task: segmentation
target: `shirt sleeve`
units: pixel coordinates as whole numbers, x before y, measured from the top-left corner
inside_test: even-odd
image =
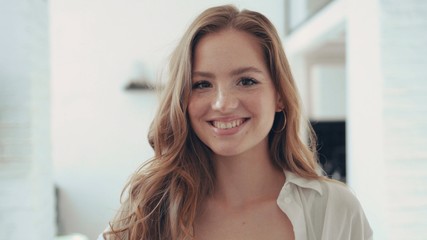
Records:
[[[355,213],[351,221],[351,226],[349,239],[354,240],[358,239],[371,240],[373,239],[373,232],[363,211],[363,210],[359,204],[359,211]]]
[[[361,205],[358,199],[348,187],[343,184],[335,183],[331,183],[329,189],[329,194],[326,214],[325,215],[325,219],[324,232],[322,239],[359,240],[373,240],[373,232],[371,228]]]
[[[104,233],[110,230],[110,228],[108,225],[103,232],[98,236],[97,240],[105,240],[103,236]]]

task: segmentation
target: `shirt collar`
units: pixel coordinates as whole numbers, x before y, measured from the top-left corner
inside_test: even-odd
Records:
[[[306,188],[311,189],[317,191],[321,196],[322,194],[322,188],[320,183],[319,180],[303,178],[304,177],[299,176],[296,174],[285,170],[284,173],[285,173],[286,181],[285,185],[291,183],[303,188]]]

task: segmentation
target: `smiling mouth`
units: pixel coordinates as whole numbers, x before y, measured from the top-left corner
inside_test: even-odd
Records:
[[[212,121],[210,122],[213,127],[220,129],[227,129],[234,128],[238,127],[244,123],[247,119],[235,119],[237,120],[229,121],[225,121],[227,122],[221,121]]]

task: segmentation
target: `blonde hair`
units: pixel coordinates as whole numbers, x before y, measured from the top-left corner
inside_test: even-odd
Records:
[[[191,77],[193,52],[196,45],[203,36],[229,28],[246,32],[256,37],[264,51],[265,59],[276,89],[284,105],[283,113],[276,113],[272,129],[269,134],[270,153],[274,164],[278,167],[306,178],[319,178],[315,149],[305,144],[300,135],[301,122],[308,129],[311,145],[315,145],[315,139],[310,126],[301,120],[300,103],[296,87],[279,37],[272,23],[262,14],[247,10],[240,11],[233,6],[227,5],[208,9],[199,15],[185,33],[171,57],[169,68],[169,79],[159,108],[150,128],[149,141],[155,152],[155,156],[135,173],[125,188],[127,195],[117,215],[110,225],[110,231],[104,234],[105,239],[190,239],[194,238],[192,227],[202,200],[212,192],[215,179],[212,163],[210,159],[211,152],[197,137],[190,126],[187,110],[188,100],[191,93]]]

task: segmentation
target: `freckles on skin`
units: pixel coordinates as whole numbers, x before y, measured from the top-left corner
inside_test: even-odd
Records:
[[[193,88],[189,101],[188,110],[191,126],[198,137],[204,143],[216,154],[230,156],[244,153],[260,147],[267,148],[267,136],[272,126],[276,110],[278,106],[277,94],[270,76],[268,67],[265,62],[263,50],[255,37],[244,32],[229,29],[215,33],[211,33],[201,38],[195,48],[193,66]]]

